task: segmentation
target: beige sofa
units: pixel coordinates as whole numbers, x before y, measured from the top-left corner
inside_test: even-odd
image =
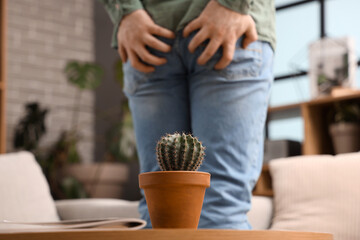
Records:
[[[274,194],[274,198],[260,197],[253,197],[251,210],[248,214],[249,220],[255,230],[267,229],[324,232],[334,233],[334,240],[353,240],[360,239],[360,152],[335,156],[328,155],[316,156],[305,156],[272,160],[270,164],[270,172],[272,176]],[[24,152],[0,155],[0,220],[27,221],[37,222],[106,217],[139,217],[137,209],[138,203],[115,199],[87,199],[54,201],[51,197],[48,186],[39,166],[31,153]],[[0,230],[10,226],[0,223]]]
[[[18,153],[4,154],[0,156],[0,229],[17,228],[28,228],[31,226],[17,225],[12,225],[1,223],[4,220],[22,222],[50,222],[62,220],[115,217],[138,218],[139,214],[137,210],[138,202],[134,202],[117,199],[90,199],[68,200],[54,201],[50,194],[49,187],[43,174],[33,155],[28,152],[20,152]],[[259,208],[255,206],[249,214],[253,225],[258,229],[265,229],[269,227],[272,211],[271,199],[258,197],[254,199],[254,205],[259,205]]]

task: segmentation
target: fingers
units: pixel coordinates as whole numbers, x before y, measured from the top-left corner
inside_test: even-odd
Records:
[[[249,44],[257,40],[258,38],[258,37],[255,25],[253,22],[252,24],[250,24],[245,33],[245,37],[243,41],[243,48],[246,49]]]
[[[171,46],[170,46],[159,40],[153,36],[151,35],[147,35],[144,39],[145,44],[150,47],[163,52],[169,52],[171,50]]]
[[[199,65],[203,65],[213,56],[220,46],[221,44],[221,39],[216,38],[212,38],[209,43],[198,59],[197,61]]]
[[[200,28],[201,28],[202,24],[201,20],[198,18],[196,19],[191,22],[184,28],[183,35],[184,37],[188,37],[190,33]]]
[[[155,66],[165,64],[167,60],[153,55],[147,50],[146,46],[150,46],[155,49],[166,52],[171,51],[170,46],[156,39],[153,35],[155,35],[167,38],[174,38],[175,34],[169,30],[154,23],[149,14],[144,10],[137,10],[125,16],[120,23],[117,35],[119,48],[118,51],[120,56],[123,61],[129,59],[132,66],[139,71],[147,73],[155,71]]]
[[[219,61],[214,67],[217,70],[223,69],[230,64],[233,58],[235,50],[236,42],[233,41],[223,45],[223,52],[222,57]]]
[[[150,64],[157,66],[164,64],[167,62],[166,58],[162,58],[152,55],[149,51],[144,48],[143,49],[137,48],[137,50],[135,50],[137,54],[141,59],[142,61],[147,63]]]
[[[123,63],[124,61],[124,64],[127,60],[127,55],[125,50],[122,45],[119,45],[118,48],[118,52]]]
[[[158,36],[162,36],[163,37],[172,39],[175,38],[175,34],[171,31],[158,25],[154,24],[150,27],[150,33]]]
[[[147,73],[153,72],[155,69],[154,67],[145,65],[146,64],[141,63],[139,59],[135,53],[136,52],[130,51],[128,52],[130,61],[132,66],[136,69],[142,72]]]
[[[129,57],[131,61],[131,65],[136,69],[140,71],[148,73],[148,72],[152,72],[156,69],[151,65],[157,66],[165,64],[167,62],[166,58],[161,58],[156,56],[152,54],[147,50],[146,46],[148,46],[163,52],[168,52],[171,50],[171,46],[168,45],[154,37],[151,32],[147,32],[149,33],[143,35],[142,38],[139,38],[135,41],[130,42],[126,40],[127,50],[121,50],[125,48],[119,48],[119,52],[121,57],[125,59]],[[173,33],[170,31],[161,27],[156,26],[152,30],[153,33],[161,36],[170,37]],[[129,56],[125,55],[127,51],[129,54]],[[130,55],[129,51],[131,53],[131,57]]]
[[[196,33],[192,40],[190,42],[188,46],[189,51],[192,53],[194,53],[195,49],[203,42],[207,39],[209,38],[209,33],[206,29],[202,28],[198,33]]]

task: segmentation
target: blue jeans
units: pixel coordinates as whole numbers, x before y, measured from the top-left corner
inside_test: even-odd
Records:
[[[206,148],[204,161],[199,171],[211,172],[211,186],[206,192],[201,216],[198,228],[250,229],[246,214],[251,208],[251,193],[261,171],[263,151],[263,130],[266,116],[269,94],[272,81],[273,51],[268,43],[259,41],[253,42],[246,51],[240,47],[242,38],[239,39],[233,61],[223,70],[213,70],[214,65],[220,60],[222,52],[220,48],[206,65],[200,66],[195,62],[206,46],[202,44],[192,55],[188,50],[188,45],[195,33],[185,39],[180,31],[174,39],[160,39],[172,46],[172,51],[166,54],[150,48],[154,55],[166,57],[167,64],[156,67],[155,72],[149,74],[140,72],[133,68],[128,60],[124,65],[125,80],[124,85],[124,91],[128,98],[133,118],[141,172],[159,171],[155,150],[156,144],[160,137],[168,133],[180,132],[191,133],[201,141]],[[148,227],[151,227],[149,215],[144,197],[140,202],[139,210],[142,218],[148,222]]]

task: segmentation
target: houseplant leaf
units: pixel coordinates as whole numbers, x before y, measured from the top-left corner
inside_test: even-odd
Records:
[[[87,89],[92,90],[98,87],[101,82],[101,81],[103,74],[103,70],[99,65],[92,63],[83,63],[76,61],[71,61],[69,62],[68,62],[65,68],[65,73],[68,79],[68,81],[76,86],[81,89]]]

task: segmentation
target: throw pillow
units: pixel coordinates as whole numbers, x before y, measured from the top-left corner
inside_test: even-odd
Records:
[[[334,234],[334,240],[349,240],[360,239],[360,153],[355,154],[343,154],[335,157],[327,155],[319,156],[304,156],[274,160],[270,162],[270,171],[273,182],[275,212],[271,229],[282,230],[325,232]]]

